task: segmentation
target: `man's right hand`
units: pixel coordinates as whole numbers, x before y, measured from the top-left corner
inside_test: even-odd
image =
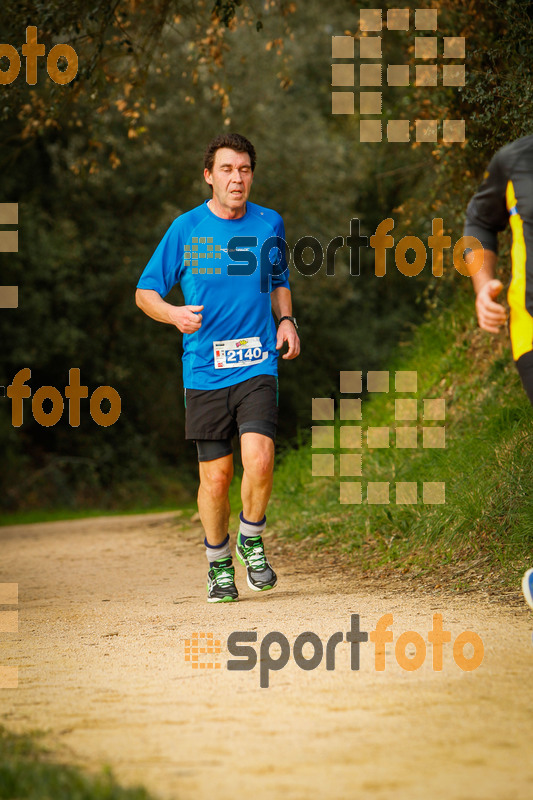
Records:
[[[196,306],[191,305],[185,306],[176,306],[165,301],[158,292],[154,290],[137,288],[135,296],[136,303],[139,308],[151,318],[162,323],[171,324],[177,327],[180,332],[190,334],[194,333],[201,327],[202,321],[202,314],[198,313],[203,310],[204,305]]]
[[[503,284],[499,280],[493,279],[484,284],[477,294],[476,299],[476,309],[479,326],[484,330],[493,333],[498,333],[500,328],[507,321],[507,313],[504,306],[494,301],[503,288]]]
[[[201,326],[203,318],[201,312],[204,307],[203,305],[197,306],[190,305],[186,306],[174,306],[169,313],[169,321],[177,327],[182,333],[191,334],[196,332]]]

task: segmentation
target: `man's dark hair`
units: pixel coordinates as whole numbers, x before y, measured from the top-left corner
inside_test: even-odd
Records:
[[[249,153],[252,172],[254,171],[256,162],[256,153],[254,148],[250,141],[240,134],[234,133],[217,135],[208,145],[205,151],[204,158],[204,166],[210,172],[212,172],[216,151],[221,148],[229,148],[237,152]]]

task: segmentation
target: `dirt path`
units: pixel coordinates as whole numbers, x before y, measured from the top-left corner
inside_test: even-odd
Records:
[[[177,800],[252,798],[256,800],[358,799],[387,800],[525,800],[533,797],[532,737],[533,733],[533,617],[525,607],[505,607],[482,596],[448,597],[438,592],[414,594],[365,585],[352,572],[322,571],[273,542],[270,549],[280,580],[275,591],[257,595],[246,587],[243,568],[238,566],[239,603],[210,605],[204,601],[206,564],[199,530],[170,513],[1,528],[1,581],[19,583],[19,632],[0,634],[0,665],[19,665],[19,687],[0,690],[1,720],[11,730],[46,729],[46,743],[91,770],[108,763],[124,784],[142,783],[162,797]],[[233,631],[257,631],[256,652],[268,631],[281,631],[292,645],[299,633],[314,631],[324,644],[335,631],[349,631],[351,614],[360,614],[361,630],[372,631],[380,617],[392,613],[394,642],[387,645],[385,671],[375,671],[373,642],[362,643],[360,670],[350,669],[350,645],[345,641],[336,647],[336,669],[328,672],[324,658],[314,671],[302,671],[291,657],[283,670],[270,672],[270,688],[260,688],[260,670],[228,671],[227,637]],[[395,644],[401,632],[418,631],[426,641],[434,613],[440,613],[453,641],[465,628],[478,632],[484,643],[484,662],[475,671],[462,671],[454,661],[451,643],[443,646],[443,671],[432,670],[432,647],[428,643],[425,663],[416,671],[404,671],[395,659]],[[185,643],[195,633],[212,633],[221,643],[221,655],[198,656],[201,661],[222,666],[194,668],[185,658]],[[302,654],[310,658],[313,647],[308,643]],[[271,658],[277,658],[281,649],[272,645]],[[472,645],[465,646],[464,657],[473,655]]]

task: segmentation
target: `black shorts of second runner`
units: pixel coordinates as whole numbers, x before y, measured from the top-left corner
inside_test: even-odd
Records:
[[[533,405],[533,349],[523,354],[515,363],[521,379],[522,383],[532,405]]]
[[[278,384],[276,376],[260,375],[223,389],[205,390],[185,389],[186,422],[186,439],[196,440],[199,461],[207,461],[216,459],[232,453],[231,441],[236,432],[240,436],[247,431],[264,434],[275,441],[278,416]]]

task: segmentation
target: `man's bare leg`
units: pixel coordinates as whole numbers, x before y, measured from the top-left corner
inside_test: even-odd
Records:
[[[248,586],[255,591],[272,589],[276,585],[277,577],[265,555],[262,536],[266,523],[265,511],[271,494],[273,478],[274,456],[274,441],[268,437],[257,433],[248,432],[241,435],[241,455],[244,469],[241,490],[243,507],[237,539],[237,558],[246,566]]]
[[[273,480],[274,456],[274,443],[272,439],[261,434],[250,432],[241,435],[241,455],[244,470],[241,487],[241,495],[243,506],[243,517],[250,522],[258,522],[263,519],[271,493]]]
[[[221,545],[228,533],[230,510],[228,494],[229,488],[233,474],[233,456],[230,454],[214,460],[199,462],[200,484],[198,495],[198,508],[201,521],[205,531],[207,542],[212,546]]]
[[[228,492],[233,474],[233,455],[229,454],[218,459],[199,463],[200,483],[198,494],[198,505],[200,517],[205,531],[206,554],[209,566],[207,589],[209,603],[236,601],[239,595],[235,585],[228,529],[230,510]]]

